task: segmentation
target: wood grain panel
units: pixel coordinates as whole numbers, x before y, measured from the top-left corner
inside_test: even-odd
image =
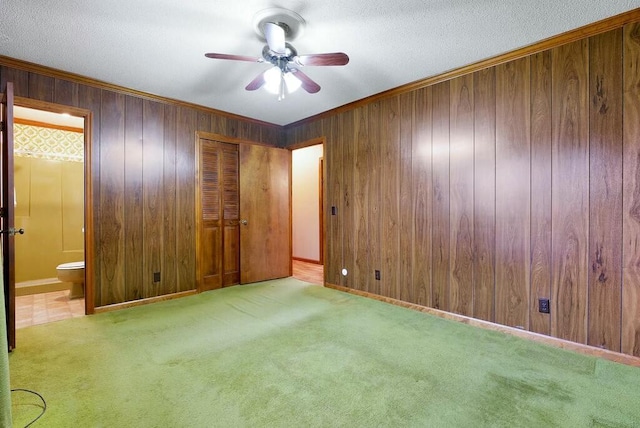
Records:
[[[380,129],[381,109],[379,103],[372,103],[367,107],[368,123],[368,131],[370,143],[369,156],[369,168],[368,209],[368,223],[369,255],[370,264],[372,271],[381,270],[382,265],[380,244],[381,232],[381,172],[384,167],[381,158]],[[367,291],[379,294],[381,293],[381,280],[375,280],[374,272],[370,272],[371,278]]]
[[[124,271],[125,246],[124,231],[124,161],[125,157],[124,146],[124,132],[125,96],[104,90],[101,98],[100,147],[100,209],[95,211],[99,212],[100,236],[100,248],[97,254],[100,258],[100,289],[96,291],[97,306],[101,306],[124,301],[126,297]]]
[[[338,118],[334,117],[327,120],[327,141],[330,143],[325,147],[325,151],[327,158],[327,175],[326,179],[327,187],[326,197],[327,203],[325,209],[327,213],[325,224],[327,226],[326,230],[327,248],[325,275],[326,281],[337,285],[341,284],[342,253],[341,223],[343,214],[342,205],[342,148],[335,140],[339,133]],[[335,214],[332,213],[335,208]]]
[[[606,349],[620,351],[621,335],[620,327],[622,282],[622,152],[622,29],[589,38],[589,131],[590,181],[589,260],[588,313],[588,331],[587,344]]]
[[[587,306],[589,206],[589,166],[588,143],[589,136],[588,77],[588,42],[584,40],[552,49],[552,95],[553,99],[552,114],[553,125],[552,198],[552,251],[554,263],[553,276],[553,292],[551,304],[552,334],[557,337],[581,343],[586,343],[586,310]]]
[[[495,156],[496,146],[496,96],[495,67],[474,73],[474,205],[473,209],[474,217],[473,223],[474,241],[473,273],[474,283],[473,308],[473,317],[493,322],[495,318],[494,300],[495,296],[495,212],[496,162]]]
[[[552,208],[551,203],[552,185],[551,156],[552,152],[551,83],[551,53],[548,51],[531,56],[531,261],[531,300],[529,309],[530,313],[530,331],[550,335],[551,323],[551,315],[539,312],[539,298],[551,298],[551,272],[552,268],[551,249],[551,232]]]
[[[54,80],[52,77],[46,76],[39,74],[33,73],[29,73],[29,87],[28,98],[34,99],[42,101],[53,102],[54,98]]]
[[[29,73],[26,71],[5,66],[0,67],[0,87],[5,87],[7,82],[12,82],[14,87],[14,97],[29,97]]]
[[[142,167],[143,153],[143,103],[142,99],[130,96],[125,96],[125,117],[124,150],[126,155],[124,159],[124,232],[125,246],[124,271],[126,292],[124,298],[128,301],[144,298],[143,285],[144,278],[143,273],[145,268],[138,256],[143,253],[144,246],[143,233],[144,229],[143,214],[143,171]]]
[[[239,138],[248,140],[252,141],[251,136],[251,128],[249,123],[240,120],[239,125],[238,136]]]
[[[400,106],[399,115],[400,122],[399,157],[398,162],[399,174],[399,228],[399,242],[398,263],[399,267],[398,280],[398,295],[401,300],[412,302],[416,301],[415,285],[413,281],[412,263],[413,239],[414,235],[413,208],[412,157],[413,120],[415,105],[415,93],[406,93],[399,97]]]
[[[139,281],[128,281],[127,276],[138,276],[137,268],[149,275],[144,261],[154,257],[145,249],[136,252],[136,245],[143,246],[137,236],[148,225],[159,233],[152,237],[161,250],[151,252],[160,254],[161,282],[150,289],[152,295],[195,289],[195,191],[194,138],[198,126],[209,127],[220,124],[224,134],[228,125],[235,134],[240,127],[250,135],[271,142],[279,142],[280,132],[278,127],[255,123],[241,126],[242,119],[237,117],[227,121],[228,117],[217,112],[166,100],[156,104],[165,112],[152,124],[148,124],[145,134],[155,133],[158,144],[157,157],[151,176],[143,170],[143,156],[139,156],[139,147],[133,147],[130,135],[139,134],[143,119],[137,111],[142,100],[154,103],[153,98],[121,88],[114,89],[106,85],[90,86],[76,76],[12,68],[5,65],[0,67],[0,80],[14,80],[18,96],[42,101],[45,109],[48,102],[81,107],[91,111],[92,123],[87,123],[91,138],[92,163],[88,178],[94,196],[86,203],[93,208],[86,223],[93,226],[93,235],[87,238],[92,248],[87,248],[87,255],[94,252],[93,269],[87,269],[88,283],[93,284],[95,293],[87,288],[87,306],[91,308],[124,302],[131,298],[139,299],[143,292],[131,297],[131,285]],[[153,208],[155,217],[141,228],[134,227],[140,220],[140,209],[145,209],[145,197],[138,186],[154,188],[147,194],[155,199]],[[131,103],[137,105],[132,111]]]
[[[469,316],[473,314],[473,296],[474,280],[473,275],[474,193],[474,94],[473,75],[467,75],[453,79],[450,83],[450,236],[450,311]]]
[[[356,135],[354,157],[354,178],[353,209],[355,248],[354,246],[355,259],[353,268],[355,280],[354,287],[361,290],[369,290],[374,280],[374,270],[377,269],[370,257],[370,249],[374,245],[369,239],[369,211],[371,179],[371,151],[374,145],[368,133],[369,125],[367,108],[362,108],[355,111],[355,117]]]
[[[162,201],[163,189],[163,179],[164,107],[161,103],[145,100],[143,104],[143,157],[142,161],[143,177],[143,207],[144,229],[143,238],[144,244],[143,255],[144,259],[143,282],[144,297],[153,297],[161,294],[162,281],[163,223]],[[154,276],[155,272],[160,272],[161,278],[159,282],[154,282]]]
[[[610,48],[609,34],[560,45],[548,51],[529,51],[530,56],[489,68],[473,69],[473,206],[471,270],[456,267],[459,223],[460,211],[468,211],[468,199],[460,196],[458,185],[467,172],[454,151],[458,132],[468,136],[455,115],[459,110],[455,99],[461,80],[439,83],[414,91],[411,179],[413,244],[411,269],[400,263],[398,277],[412,276],[413,290],[398,289],[400,298],[410,301],[412,291],[418,300],[436,308],[456,311],[453,299],[449,306],[449,273],[451,277],[451,296],[458,296],[456,287],[463,283],[455,274],[473,278],[473,316],[565,339],[614,349],[619,330],[622,352],[640,355],[640,249],[640,215],[635,215],[640,202],[639,92],[640,24],[628,24],[624,30],[623,75],[624,93],[615,82],[620,47]],[[406,214],[402,197],[406,170],[401,160],[396,169],[389,161],[389,134],[394,134],[387,118],[387,106],[398,97],[399,91],[389,93],[286,128],[285,137],[288,144],[326,134],[329,150],[342,153],[340,128],[333,126],[349,108],[367,109],[368,147],[358,141],[356,151],[356,261],[358,272],[365,269],[360,260],[364,254],[359,242],[365,238],[383,245],[369,247],[370,269],[382,265],[382,281],[364,279],[361,288],[375,294],[390,295],[385,288],[378,287],[386,278],[384,265],[388,258],[387,235],[394,220],[386,204],[393,185],[387,178],[399,173],[398,214],[399,253],[403,253]],[[430,129],[432,171],[419,170],[416,129]],[[430,91],[432,110],[425,118],[419,114],[421,90]],[[406,137],[405,97],[400,97],[400,154]],[[342,179],[344,164],[328,156],[327,168]],[[538,313],[538,298],[551,298],[551,314]],[[342,237],[327,234],[327,245],[342,251]],[[621,300],[616,285],[601,287],[600,277],[609,285],[622,271]],[[425,244],[431,249],[428,266],[420,266]],[[430,278],[429,299],[423,297],[425,271]],[[620,167],[619,127],[623,125],[623,155]],[[428,215],[421,218],[419,206],[428,206]],[[334,269],[327,258],[327,270],[340,269],[340,259]],[[622,247],[622,257],[614,249],[616,240]],[[360,211],[366,202],[369,206],[366,218]],[[430,187],[432,202],[424,191],[424,184]],[[624,204],[619,214],[620,185]],[[368,200],[360,186],[368,186]],[[365,168],[371,168],[370,176],[364,176]],[[614,306],[620,299],[621,313]],[[443,76],[430,82],[443,82]],[[622,216],[622,226],[615,222]]]
[[[226,135],[230,137],[233,137],[238,138],[239,134],[239,120],[231,118],[227,118],[226,123],[227,121],[226,128]]]
[[[178,265],[177,276],[178,291],[187,291],[195,288],[195,250],[196,246],[195,239],[195,190],[194,186],[195,168],[195,136],[197,121],[197,116],[194,111],[180,106],[177,111],[177,140],[180,144],[176,154],[176,169],[177,173],[176,180],[177,196],[176,200],[178,232],[177,249],[177,261]]]
[[[163,193],[162,197],[163,227],[163,257],[162,264],[163,268],[162,277],[162,288],[165,293],[175,293],[178,291],[177,286],[177,240],[180,235],[180,231],[177,223],[176,208],[176,131],[176,116],[177,110],[175,106],[169,105],[164,105],[164,135],[163,139],[164,143],[163,154]]]
[[[342,267],[346,268],[348,273],[345,277],[343,274],[341,285],[349,287],[355,287],[355,272],[353,271],[355,264],[355,253],[354,206],[353,208],[355,153],[355,146],[356,132],[354,111],[352,110],[341,116],[340,127],[340,144],[342,147],[342,193],[341,235],[342,243]]]
[[[529,58],[519,60],[496,66],[496,307],[496,323],[528,329],[530,282],[529,274],[530,264],[530,125]]]
[[[623,105],[624,109],[623,126],[624,157],[623,172],[624,177],[623,186],[623,271],[622,336],[621,351],[627,354],[640,356],[640,119],[640,23],[625,25],[624,32],[624,80]]]
[[[450,122],[450,91],[449,82],[444,82],[433,86],[432,90],[433,116],[432,146],[433,166],[433,191],[432,224],[433,235],[432,242],[433,269],[432,276],[432,306],[436,309],[449,310],[449,277],[450,267],[449,260],[450,252],[449,177],[450,136],[449,132]]]
[[[217,134],[222,135],[226,135],[226,129],[227,121],[225,117],[220,116],[216,115],[212,115],[211,124],[211,132]]]
[[[198,118],[197,129],[198,131],[211,132],[212,132],[212,123],[211,116],[209,113],[202,111],[198,111],[197,114]]]
[[[399,299],[400,292],[399,287],[400,276],[399,267],[400,250],[399,239],[399,204],[400,136],[400,111],[399,98],[395,97],[381,102],[381,113],[382,125],[380,137],[382,169],[381,174],[381,233],[380,240],[382,265],[381,270],[381,291],[382,295]]]
[[[261,137],[260,141],[266,144],[283,147],[285,146],[284,141],[284,132],[280,128],[272,127],[261,127]]]
[[[432,246],[432,233],[431,210],[433,202],[432,167],[432,101],[431,88],[425,88],[416,92],[414,114],[412,125],[412,183],[413,187],[412,198],[413,231],[412,268],[414,295],[415,303],[426,306],[431,306]]]
[[[55,79],[54,84],[54,102],[58,104],[66,105],[71,106],[78,106],[78,92],[79,86],[77,83],[73,82],[67,80]]]

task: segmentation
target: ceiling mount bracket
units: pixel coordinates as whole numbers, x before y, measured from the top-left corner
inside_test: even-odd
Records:
[[[254,31],[258,34],[260,38],[264,40],[264,25],[267,23],[273,23],[284,29],[287,40],[293,40],[302,34],[305,26],[305,21],[299,14],[287,9],[274,7],[262,10],[256,13],[253,18]]]

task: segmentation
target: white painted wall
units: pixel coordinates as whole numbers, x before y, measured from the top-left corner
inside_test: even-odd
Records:
[[[292,150],[292,206],[293,228],[293,257],[315,261],[320,261],[320,246],[319,193],[320,184],[319,169],[319,161],[323,153],[323,144]]]

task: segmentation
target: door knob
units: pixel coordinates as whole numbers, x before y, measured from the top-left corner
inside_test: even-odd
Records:
[[[241,224],[246,226],[248,223],[249,222],[245,219],[244,219],[240,220],[240,222]]]
[[[0,230],[0,233],[6,233],[10,236],[15,236],[13,235],[21,234],[21,236],[25,232],[23,228],[18,229],[12,228],[11,228],[7,230]]]

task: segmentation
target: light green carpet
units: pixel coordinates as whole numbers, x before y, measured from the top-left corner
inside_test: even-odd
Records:
[[[12,419],[11,412],[9,367],[7,351],[8,347],[6,320],[6,315],[4,295],[4,288],[2,280],[2,276],[0,273],[0,347],[4,348],[0,352],[0,427],[10,426]],[[0,264],[3,262],[0,256]]]
[[[497,426],[516,427],[635,427],[640,426],[640,370],[449,321],[418,312],[308,284],[290,278],[208,292],[176,300],[18,330],[18,347],[10,357],[11,387],[38,390],[47,399],[48,411],[35,426],[132,427],[397,427],[401,426],[466,427]],[[14,426],[22,426],[38,414],[37,400],[23,395],[13,398]]]

